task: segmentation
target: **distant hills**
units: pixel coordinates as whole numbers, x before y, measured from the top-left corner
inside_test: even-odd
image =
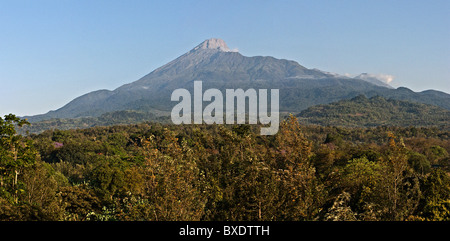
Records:
[[[379,96],[368,98],[363,95],[360,95],[349,100],[343,100],[333,103],[313,106],[296,114],[301,124],[308,125],[336,126],[349,127],[401,126],[429,127],[433,126],[445,129],[450,129],[450,111],[438,106],[384,98]],[[87,128],[97,126],[105,126],[125,124],[136,124],[146,122],[171,123],[169,113],[160,113],[157,115],[151,113],[138,111],[116,111],[103,114],[98,117],[90,117],[59,119],[53,119],[32,123],[32,126],[28,126],[22,127],[21,132],[39,133],[46,130],[53,129],[68,129]],[[282,113],[285,117],[288,113]]]
[[[152,113],[132,110],[124,110],[122,111],[116,111],[105,113],[97,117],[62,118],[55,118],[31,123],[31,125],[25,125],[19,129],[20,134],[26,134],[26,132],[37,134],[47,130],[52,130],[57,129],[62,130],[77,129],[81,129],[99,126],[125,125],[130,124],[136,124],[146,122],[171,123],[167,113],[164,115],[156,115]]]
[[[192,90],[194,80],[203,80],[203,89],[216,88],[223,90],[229,88],[280,89],[280,111],[298,113],[312,106],[320,104],[327,104],[345,99],[350,99],[362,94],[368,97],[379,96],[390,99],[403,100],[434,105],[450,110],[450,94],[433,90],[415,92],[403,87],[395,89],[367,74],[351,78],[330,73],[315,69],[309,69],[294,61],[265,56],[245,57],[235,50],[230,50],[224,41],[220,39],[209,39],[172,61],[146,75],[134,82],[122,86],[114,90],[100,90],[88,93],[73,100],[59,109],[44,114],[33,116],[27,116],[30,122],[35,122],[59,118],[97,118],[106,113],[120,111],[136,111],[140,113],[167,113],[177,103],[169,101],[173,89],[182,88]]]
[[[446,128],[450,128],[450,111],[433,105],[424,104],[383,98],[378,96],[370,98],[361,95],[349,100],[342,100],[334,103],[310,107],[297,115],[301,123],[306,124],[314,124],[328,126],[363,127],[371,127],[383,125],[388,126],[441,126]]]

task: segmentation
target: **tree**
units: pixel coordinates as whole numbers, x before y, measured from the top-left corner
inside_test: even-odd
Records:
[[[18,203],[19,193],[25,191],[19,182],[19,175],[27,168],[31,167],[35,162],[38,154],[32,144],[31,140],[27,140],[20,135],[17,135],[16,128],[30,123],[27,121],[19,118],[12,114],[6,115],[4,119],[0,117],[0,197],[4,198],[14,203]]]
[[[57,194],[61,199],[64,206],[65,212],[63,220],[74,221],[83,221],[87,219],[89,213],[97,213],[100,211],[101,207],[100,199],[96,196],[93,190],[85,186],[87,185],[79,185],[75,186],[62,187]]]
[[[297,119],[292,114],[290,117],[281,123],[280,130],[276,137],[276,150],[275,157],[277,164],[276,169],[278,173],[279,188],[280,196],[279,195],[280,215],[281,219],[286,220],[312,220],[314,216],[318,214],[319,208],[322,203],[324,194],[324,189],[319,183],[315,175],[315,168],[311,165],[310,161],[312,146],[310,142],[304,137]]]
[[[426,156],[422,154],[415,152],[411,152],[408,156],[408,162],[409,164],[415,171],[416,172],[421,174],[424,175],[430,172],[431,170],[431,165]]]
[[[16,132],[16,128],[24,125],[29,124],[26,120],[22,120],[14,115],[10,114],[0,119],[0,209],[2,210],[0,214],[0,219],[5,220],[59,220],[62,216],[62,209],[59,201],[55,195],[58,183],[51,171],[51,167],[40,161],[38,153],[35,149],[31,140],[23,137]]]
[[[422,189],[424,191],[422,201],[421,199],[420,211],[419,215],[429,221],[450,221],[450,178],[446,172],[440,169],[434,169],[428,177],[424,181]]]
[[[120,165],[120,161],[113,157],[104,157],[104,159],[100,159],[99,164],[93,170],[90,178],[91,184],[96,192],[107,202],[112,202],[114,195],[119,193],[123,190],[124,182],[124,173]]]
[[[185,221],[200,220],[203,214],[204,205],[206,201],[199,189],[200,174],[196,164],[195,155],[183,140],[179,143],[175,133],[167,129],[164,129],[162,135],[157,137],[151,136],[147,139],[143,141],[143,150],[146,161],[144,175],[147,183],[146,190],[146,195],[152,207],[153,211],[148,219],[160,221],[169,220],[174,221],[181,220]]]
[[[274,164],[270,161],[273,159],[267,151],[267,147],[257,142],[254,133],[250,132],[246,125],[234,126],[231,131],[225,128],[220,128],[220,132],[215,137],[216,145],[209,161],[219,165],[212,165],[204,171],[207,175],[207,181],[212,184],[208,187],[214,194],[208,204],[208,209],[214,214],[206,218],[216,220],[276,220],[278,212],[278,191],[276,181],[276,176],[273,170]]]
[[[45,220],[60,220],[63,218],[64,208],[61,204],[61,199],[56,195],[58,188],[57,176],[51,171],[53,171],[49,164],[38,161],[32,168],[28,168],[24,170],[21,180],[25,188],[25,192],[21,199],[26,204],[34,207],[39,210],[39,218]]]
[[[325,220],[328,221],[356,221],[357,219],[356,215],[349,206],[348,204],[350,201],[351,197],[349,193],[345,192],[344,192],[339,195],[338,195],[331,208],[330,208],[325,216]]]
[[[421,194],[419,186],[419,181],[416,174],[412,170],[408,164],[407,150],[401,138],[396,142],[396,137],[393,133],[389,133],[389,142],[386,157],[382,159],[381,163],[382,167],[382,179],[377,188],[376,193],[378,203],[377,203],[384,213],[385,219],[401,221],[412,215],[416,208]]]
[[[444,159],[449,156],[448,152],[443,148],[440,146],[435,145],[433,146],[432,146],[426,150],[426,154],[428,157],[428,158],[432,163],[433,164],[440,164],[440,161]]]

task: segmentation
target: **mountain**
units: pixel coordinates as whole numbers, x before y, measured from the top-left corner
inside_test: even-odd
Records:
[[[268,56],[261,56],[247,57],[234,50],[230,49],[222,39],[208,39],[181,56],[146,75],[134,82],[122,86],[114,90],[98,90],[78,97],[59,109],[40,115],[27,117],[30,122],[34,122],[56,118],[67,118],[96,117],[109,112],[127,110],[134,110],[144,112],[168,113],[177,102],[170,101],[171,93],[178,88],[193,89],[193,80],[203,80],[203,89],[216,88],[223,91],[228,88],[236,89],[241,88],[245,90],[249,88],[260,89],[280,89],[280,111],[297,113],[311,106],[319,104],[325,104],[351,98],[363,94],[369,97],[376,96],[383,96],[387,98],[406,100],[437,105],[450,110],[450,95],[442,92],[434,91],[414,92],[406,88],[391,89],[385,86],[380,86],[361,79],[345,77],[315,69],[309,69],[292,60],[279,59]]]
[[[370,98],[361,95],[349,100],[343,100],[330,104],[313,106],[301,112],[297,115],[301,123],[308,124],[314,124],[328,126],[363,127],[370,127],[383,125],[394,126],[440,126],[446,128],[450,128],[450,111],[433,105],[424,104],[398,100],[388,99],[378,96]]]

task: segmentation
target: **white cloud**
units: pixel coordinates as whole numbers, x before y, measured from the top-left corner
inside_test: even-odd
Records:
[[[372,78],[378,79],[379,80],[383,82],[388,84],[392,82],[394,80],[394,76],[392,75],[387,74],[383,74],[379,73],[381,74],[363,74],[358,77],[365,80]]]
[[[384,81],[384,82],[389,84],[391,82],[394,80],[394,76],[393,75],[383,74],[377,74],[376,77],[377,75],[376,79],[377,78],[380,80]]]

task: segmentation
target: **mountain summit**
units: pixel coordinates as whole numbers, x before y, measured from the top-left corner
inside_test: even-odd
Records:
[[[57,118],[97,117],[107,112],[134,110],[147,112],[168,114],[176,103],[170,100],[171,94],[175,89],[184,88],[192,91],[194,81],[199,80],[203,81],[203,89],[216,88],[223,92],[227,89],[279,89],[280,97],[280,111],[297,113],[311,106],[330,103],[344,99],[348,99],[362,94],[370,97],[378,95],[388,98],[418,102],[437,105],[450,110],[450,95],[437,91],[414,92],[406,88],[393,89],[361,79],[346,77],[315,69],[306,68],[295,61],[262,56],[248,57],[230,49],[222,39],[212,38],[204,41],[186,53],[137,80],[113,90],[98,90],[78,97],[59,109],[42,115],[27,117],[31,122]]]
[[[215,38],[211,38],[211,39],[206,40],[194,48],[193,51],[200,50],[210,49],[214,50],[218,50],[224,52],[236,52],[238,51],[230,50],[224,40]]]

